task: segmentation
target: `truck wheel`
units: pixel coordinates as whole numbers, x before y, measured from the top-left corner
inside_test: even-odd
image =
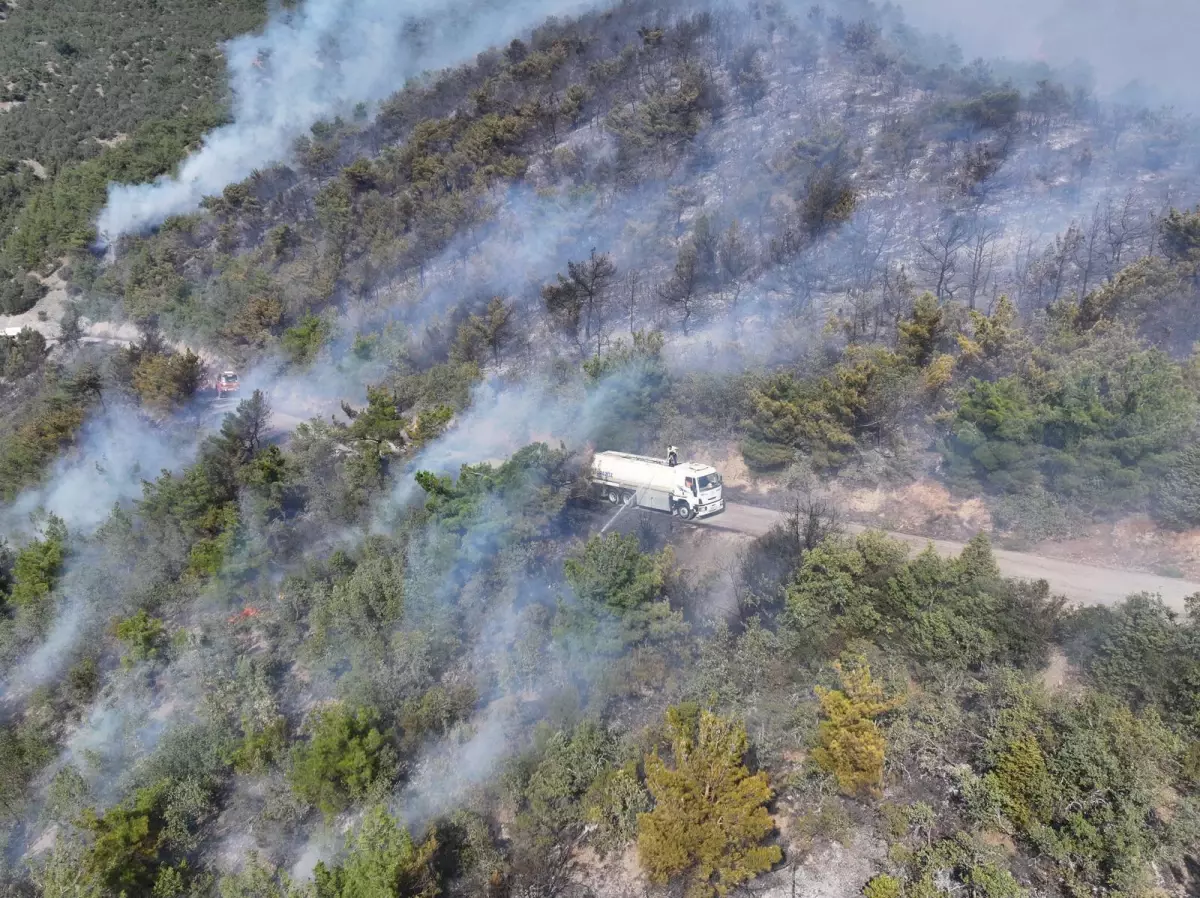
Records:
[[[686,504],[679,504],[676,508],[677,515],[683,520],[689,520],[694,516],[691,507]]]
[[[620,501],[620,497],[617,491],[610,489],[607,493],[607,498],[610,503],[616,504]]]

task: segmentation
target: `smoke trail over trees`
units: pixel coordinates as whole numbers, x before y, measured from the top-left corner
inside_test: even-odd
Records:
[[[574,14],[591,5],[583,0],[520,0],[510,3],[487,0],[413,0],[404,4],[385,0],[308,0],[294,10],[278,13],[261,33],[237,38],[225,46],[233,96],[232,121],[207,135],[201,148],[182,163],[178,173],[145,185],[113,185],[97,226],[105,242],[155,227],[169,217],[197,210],[202,199],[289,155],[292,143],[318,121],[340,116],[371,115],[374,105],[425,72],[460,63],[555,14]]]
[[[56,465],[44,486],[25,491],[0,510],[0,531],[15,535],[21,532],[29,515],[41,510],[62,518],[70,530],[88,533],[106,519],[115,503],[128,501],[140,495],[143,480],[154,477],[163,469],[176,469],[189,461],[195,448],[185,436],[172,440],[125,405],[112,405],[88,421],[80,435],[76,451]]]

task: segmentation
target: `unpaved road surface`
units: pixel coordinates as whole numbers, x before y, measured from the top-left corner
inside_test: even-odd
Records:
[[[1200,583],[1150,574],[1117,570],[1024,553],[996,549],[992,552],[1001,571],[1007,577],[1029,580],[1045,579],[1054,592],[1077,604],[1114,605],[1134,593],[1145,592],[1160,595],[1166,605],[1178,611],[1183,611],[1185,598],[1200,591]],[[755,506],[727,503],[725,511],[713,517],[696,522],[697,526],[728,530],[754,537],[763,535],[773,526],[787,518],[782,512]],[[893,537],[921,550],[930,545],[942,556],[957,555],[964,547],[963,543],[899,533],[889,533]],[[854,534],[869,529],[859,525],[847,524],[845,529]]]

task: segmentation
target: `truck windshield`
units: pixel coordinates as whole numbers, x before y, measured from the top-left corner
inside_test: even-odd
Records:
[[[714,473],[709,475],[704,475],[699,478],[699,487],[703,490],[713,489],[721,485],[722,481],[719,474]]]

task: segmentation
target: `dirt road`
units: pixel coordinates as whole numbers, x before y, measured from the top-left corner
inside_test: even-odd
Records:
[[[1110,569],[1024,553],[995,549],[994,553],[1001,572],[1008,577],[1033,580],[1045,579],[1055,593],[1063,595],[1072,603],[1107,605],[1118,603],[1131,594],[1141,592],[1158,593],[1169,607],[1183,612],[1185,597],[1200,592],[1200,583],[1150,574]],[[700,526],[733,531],[754,537],[762,535],[785,517],[784,513],[760,507],[729,503],[723,513],[696,523]],[[965,546],[961,543],[898,533],[889,534],[921,550],[931,543],[940,556],[958,554]],[[851,524],[845,528],[854,534],[867,528]]]

